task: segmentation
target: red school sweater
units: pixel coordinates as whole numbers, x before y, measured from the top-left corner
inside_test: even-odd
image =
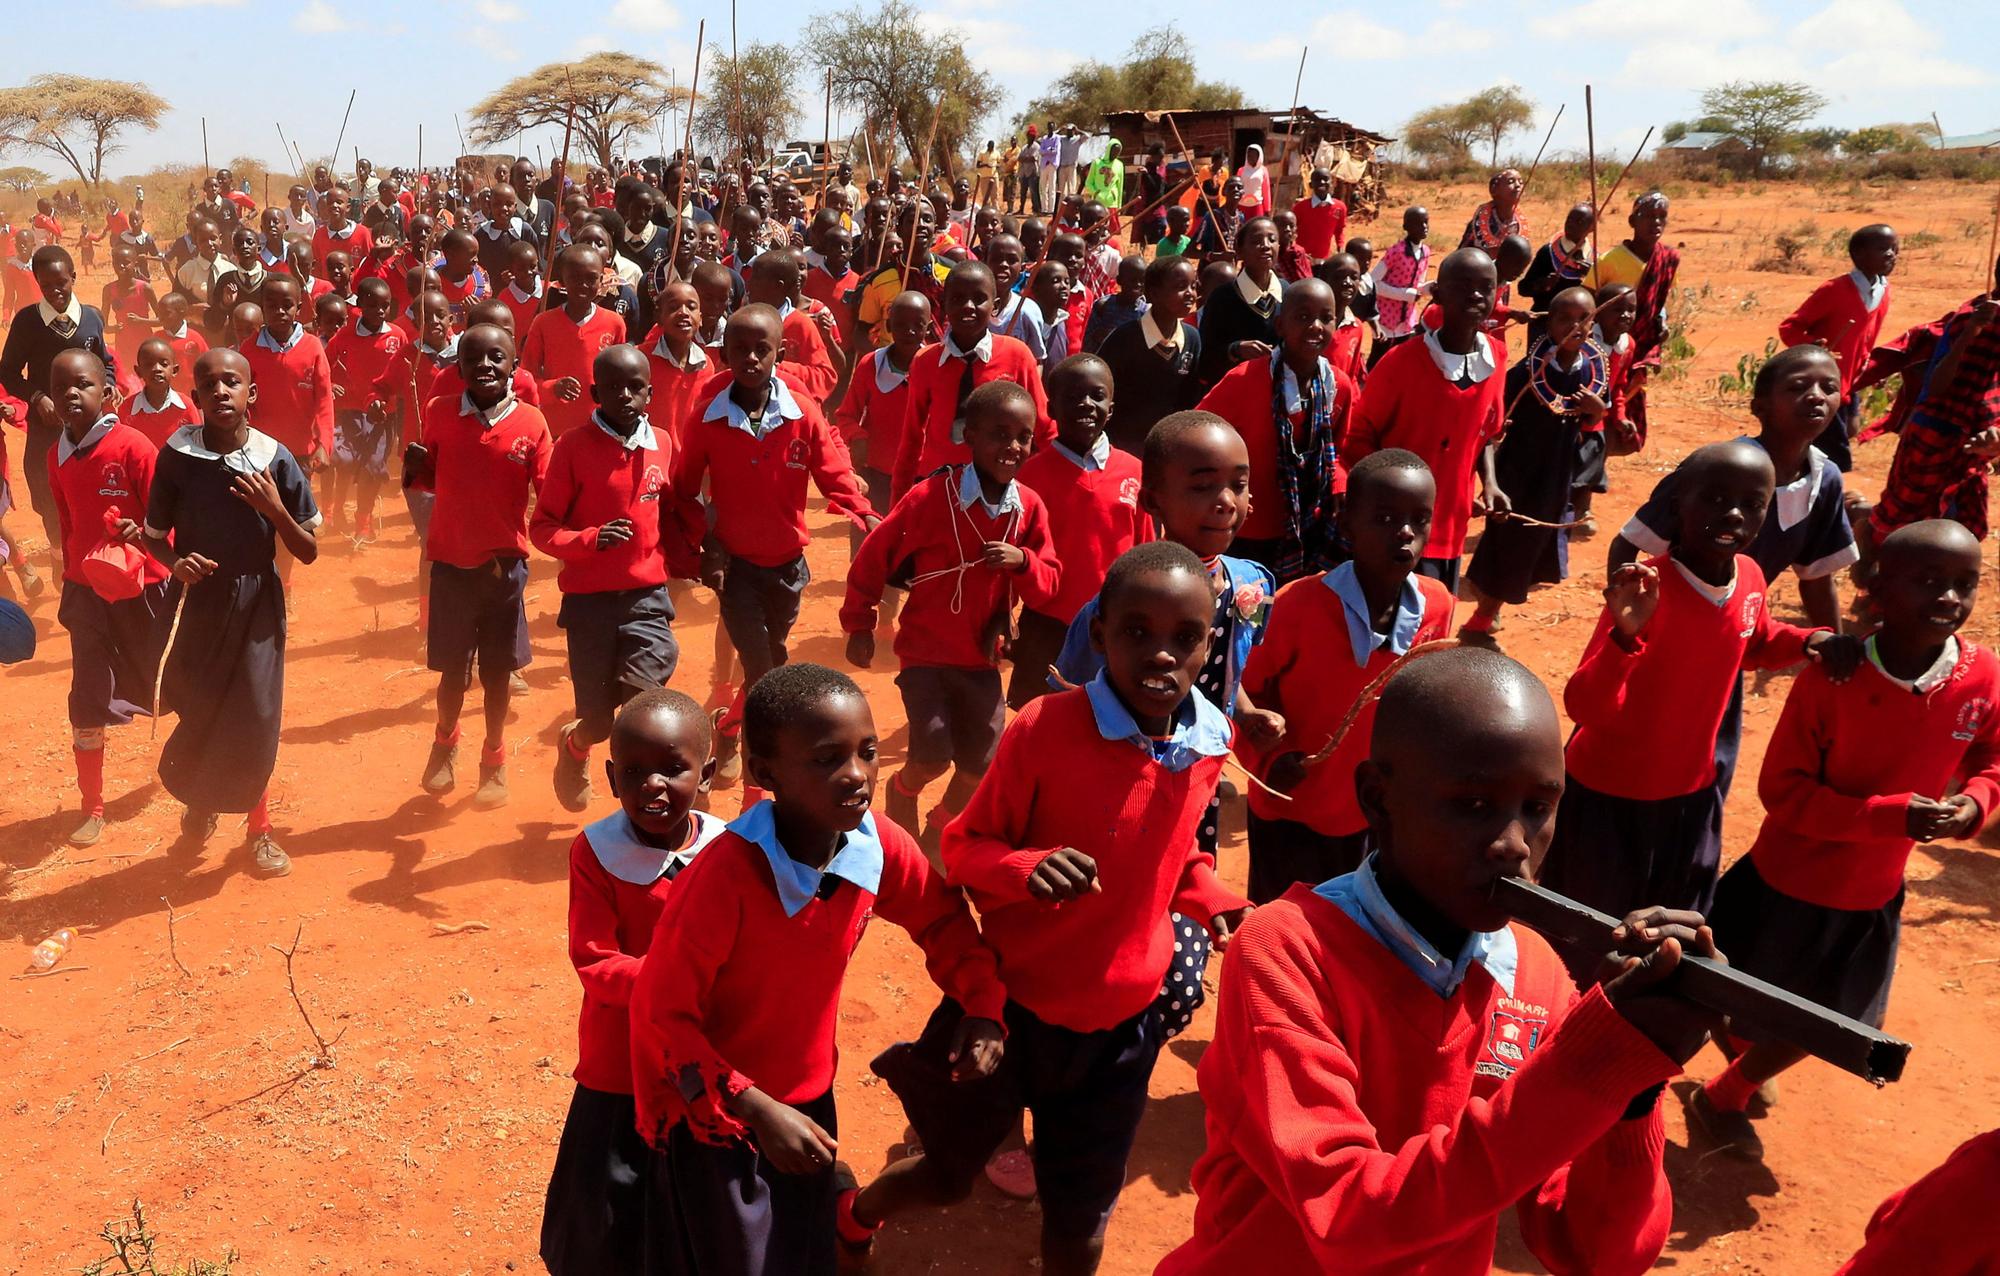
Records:
[[[847,313],[846,294],[861,283],[858,274],[850,268],[842,276],[836,276],[820,265],[809,265],[804,273],[801,289],[805,296],[831,309],[838,315]]]
[[[652,392],[647,409],[648,421],[667,443],[670,452],[678,454],[689,411],[702,386],[726,370],[696,343],[691,343],[688,365],[677,365],[661,353],[661,331],[656,325],[643,342],[652,375]]]
[[[1107,740],[1100,734],[1085,688],[1039,697],[1006,726],[993,764],[970,801],[944,832],[941,853],[949,883],[964,889],[980,914],[982,934],[998,956],[1008,996],[1046,1022],[1083,1033],[1112,1027],[1140,1012],[1155,998],[1174,952],[1170,910],[1206,924],[1216,915],[1247,903],[1218,880],[1212,857],[1198,849],[1196,831],[1220,780],[1224,757],[1203,757],[1181,771],[1169,770],[1132,742]],[[1067,846],[1094,858],[1101,891],[1055,906],[1030,896],[1026,881],[1044,857]]]
[[[971,460],[969,446],[951,437],[965,360],[947,356],[947,347],[939,341],[922,347],[913,361],[908,378],[909,399],[902,434],[893,465],[885,465],[886,458],[871,457],[872,466],[891,472],[893,497],[899,498],[922,476],[944,466]],[[1027,389],[1035,407],[1037,448],[1054,436],[1039,367],[1027,345],[1012,337],[991,334],[991,358],[975,361],[972,374],[974,387],[998,380],[1011,380]]]
[[[796,365],[797,384],[816,402],[823,403],[838,384],[839,373],[817,324],[804,307],[796,307],[784,316],[782,327],[783,360]]]
[[[693,557],[710,531],[700,497],[704,475],[711,474],[710,497],[716,520],[711,533],[729,553],[759,566],[778,567],[800,556],[810,540],[804,516],[808,476],[826,499],[829,510],[858,521],[876,514],[855,477],[845,448],[814,402],[793,386],[793,398],[802,415],[782,421],[758,438],[722,419],[704,420],[705,413],[731,388],[731,375],[722,372],[701,388],[685,419],[672,477],[679,540],[669,539],[669,554],[677,575],[694,576]],[[775,399],[767,411],[777,412]]]
[[[552,446],[547,423],[539,410],[513,399],[495,407],[505,413],[483,427],[477,414],[462,412],[462,397],[430,399],[422,418],[422,442],[432,460],[434,479],[430,486],[436,496],[426,551],[429,560],[464,569],[477,568],[494,558],[528,556],[528,506],[531,495],[540,489],[547,472]]]
[[[336,333],[327,344],[327,356],[332,370],[334,386],[342,392],[335,398],[338,410],[364,412],[377,384],[408,340],[393,323],[385,322],[381,330],[371,334],[362,333],[360,320],[356,319]]]
[[[1528,1248],[1559,1276],[1634,1276],[1651,1268],[1669,1233],[1673,1199],[1661,1165],[1664,1134],[1658,1107],[1644,1119],[1620,1119],[1634,1096],[1680,1071],[1594,989],[1581,997],[1547,943],[1523,926],[1510,926],[1519,955],[1511,996],[1477,963],[1450,997],[1441,997],[1335,904],[1298,884],[1246,920],[1223,966],[1215,1035],[1197,1070],[1208,1146],[1191,1171],[1197,1201],[1191,1238],[1159,1264],[1158,1276],[1236,1276],[1244,1271],[1483,1276],[1492,1266],[1498,1215],[1512,1206]]]
[[[1502,433],[1505,389],[1505,345],[1487,334],[1498,367],[1485,381],[1462,389],[1446,379],[1432,359],[1422,338],[1405,341],[1392,349],[1368,373],[1366,389],[1360,395],[1344,441],[1345,463],[1349,468],[1365,456],[1387,448],[1403,448],[1418,454],[1433,471],[1437,492],[1432,528],[1425,557],[1454,559],[1462,554],[1471,516],[1480,449]]]
[[[871,918],[877,915],[907,932],[922,950],[931,980],[973,1016],[1000,1021],[1006,995],[996,978],[993,953],[983,944],[961,895],[945,886],[908,833],[878,814],[872,817],[883,852],[882,874],[875,893],[836,877],[830,895],[812,898],[795,916],[786,917],[763,848],[729,830],[704,849],[674,881],[631,997],[632,1063],[638,1131],[657,1146],[671,1127],[683,1119],[698,1140],[718,1145],[748,1139],[748,1129],[724,1103],[753,1085],[780,1102],[796,1105],[824,1094],[832,1086],[837,1064],[836,1026],[845,969]]]
[[[1734,589],[1719,606],[1698,591],[1669,557],[1645,560],[1660,573],[1660,599],[1655,613],[1629,653],[1612,638],[1613,625],[1607,608],[1564,692],[1564,708],[1576,726],[1565,753],[1569,776],[1599,793],[1640,801],[1679,797],[1699,790],[1715,781],[1715,738],[1740,670],[1785,668],[1804,659],[1804,642],[1815,632],[1775,620],[1768,609],[1765,578],[1753,559],[1738,554]]]
[[[185,425],[202,423],[200,411],[193,407],[188,396],[173,390],[170,385],[171,400],[153,411],[144,389],[127,397],[119,406],[118,415],[120,422],[136,430],[158,449],[165,446],[166,440]]]
[[[1255,705],[1282,713],[1288,730],[1275,748],[1265,753],[1240,740],[1237,747],[1241,760],[1257,777],[1267,777],[1270,762],[1286,752],[1316,753],[1330,741],[1363,689],[1397,659],[1385,645],[1374,648],[1365,665],[1357,665],[1342,600],[1319,574],[1284,585],[1275,598],[1262,640],[1252,649],[1242,677],[1242,690]],[[1262,819],[1294,821],[1327,836],[1348,836],[1366,826],[1354,790],[1354,771],[1369,752],[1375,703],[1363,706],[1335,753],[1308,771],[1286,801],[1252,785],[1248,794],[1249,807]],[[1455,600],[1440,582],[1413,574],[1423,599],[1422,620],[1411,645],[1448,637],[1453,627]]]
[[[1278,481],[1278,436],[1273,417],[1272,365],[1269,358],[1255,358],[1233,366],[1197,405],[1199,410],[1213,413],[1226,419],[1243,438],[1250,461],[1250,508],[1237,534],[1247,539],[1268,540],[1284,536],[1288,520]],[[1335,440],[1344,438],[1358,393],[1352,380],[1336,369],[1332,419]],[[1337,443],[1334,492],[1344,491],[1347,464],[1343,447]],[[1296,442],[1306,420],[1303,408],[1290,418]]]
[[[1779,326],[1779,338],[1788,347],[1814,343],[1823,344],[1835,357],[1839,367],[1841,392],[1845,397],[1867,363],[1888,314],[1892,284],[1885,280],[1880,300],[1872,311],[1868,310],[1851,273],[1822,282]]]
[[[1040,448],[1018,469],[1017,481],[1040,497],[1047,508],[1057,563],[1062,567],[1061,588],[1047,604],[1028,603],[1033,610],[1068,623],[1100,589],[1111,562],[1133,545],[1154,539],[1153,519],[1139,508],[1138,496],[1141,467],[1137,457],[1113,447],[1102,469],[1086,470],[1052,445]]]
[[[425,402],[434,397],[448,397],[455,401],[467,389],[464,379],[455,358],[432,370],[423,386]],[[532,376],[517,365],[512,378],[512,390],[515,397],[523,403],[541,408],[540,389]],[[405,364],[404,381],[407,385],[407,364]]]
[[[664,584],[668,574],[662,543],[662,505],[671,465],[671,445],[653,430],[653,446],[626,446],[594,421],[586,428],[574,431],[555,442],[530,525],[530,539],[535,546],[561,562],[557,585],[563,594],[606,592],[645,588]],[[625,518],[632,524],[632,537],[616,546],[598,547],[597,529],[614,518]]]
[[[1866,1242],[1834,1276],[1993,1276],[1995,1255],[2000,1253],[2000,1212],[1994,1211],[1994,1183],[2000,1180],[2000,1129],[1977,1135],[1958,1147],[1941,1166],[1883,1201],[1866,1227]]]
[[[177,364],[177,370],[171,380],[172,387],[191,403],[193,402],[194,366],[199,357],[209,349],[206,336],[192,324],[184,323],[178,336],[162,331],[161,335],[173,348]]]
[[[62,540],[63,579],[88,585],[81,568],[84,559],[107,541],[105,511],[115,506],[119,517],[146,524],[147,500],[157,459],[157,449],[141,432],[122,424],[116,424],[87,450],[73,452],[67,462],[58,463],[59,442],[48,449],[45,462],[56,504]],[[148,586],[166,579],[167,569],[150,554],[143,554],[143,579]]]
[[[605,1093],[632,1094],[629,1000],[672,882],[664,874],[645,886],[611,874],[593,848],[588,827],[575,837],[569,852],[569,953],[584,991],[578,1022],[579,1054],[573,1077],[580,1085]],[[721,822],[701,812],[692,812],[696,848],[721,833]]]
[[[865,445],[865,465],[886,473],[894,468],[908,420],[910,391],[908,373],[891,389],[884,392],[877,383],[878,363],[887,357],[886,347],[868,350],[857,365],[846,393],[836,411],[834,422],[843,440],[851,446],[859,438]]]
[[[1890,902],[1901,887],[1913,842],[1905,828],[1911,797],[1941,798],[1960,777],[1963,792],[1977,803],[1984,823],[2000,798],[2000,658],[1961,636],[1957,663],[1942,683],[1921,694],[1893,682],[1870,660],[1845,684],[1835,684],[1819,666],[1807,667],[1794,682],[1766,753],[1758,787],[1767,815],[1750,852],[1762,877],[1774,888],[1809,903],[1840,910],[1873,910]]]
[[[250,407],[250,425],[284,445],[303,464],[314,449],[330,457],[333,445],[333,410],[332,373],[324,346],[311,330],[301,331],[290,349],[281,353],[268,348],[262,341],[264,329],[237,348],[249,363],[258,395]]]
[[[524,338],[534,320],[542,311],[544,299],[542,282],[538,279],[533,290],[524,297],[513,283],[499,286],[495,294],[508,308],[514,318],[514,331],[519,338]]]
[[[536,317],[521,344],[519,362],[539,383],[541,401],[555,438],[588,423],[595,406],[591,398],[592,364],[599,352],[626,340],[624,318],[615,312],[594,304],[589,315],[579,324],[562,309],[544,311]],[[553,384],[564,377],[575,377],[582,387],[577,400],[564,402],[554,394]]]
[[[336,232],[323,221],[313,235],[312,246],[314,261],[323,274],[327,254],[336,250],[347,253],[356,272],[356,279],[365,260],[373,253],[373,234],[368,228],[351,220],[342,231]]]
[[[1297,242],[1316,262],[1324,260],[1338,250],[1344,241],[1348,210],[1343,201],[1330,198],[1324,206],[1315,207],[1310,195],[1292,203],[1290,211],[1295,215],[1297,227]]]
[[[982,641],[994,617],[1010,616],[1016,593],[1031,607],[1047,604],[1055,595],[1063,569],[1052,542],[1049,511],[1035,492],[1015,483],[1022,509],[994,517],[979,500],[968,510],[960,505],[959,488],[966,467],[953,467],[918,483],[864,540],[852,562],[839,622],[844,633],[873,633],[882,592],[890,580],[909,580],[907,598],[898,619],[894,648],[901,665],[985,669],[994,664]],[[983,544],[1000,540],[1021,548],[1026,558],[1021,570],[1004,574],[980,563]]]

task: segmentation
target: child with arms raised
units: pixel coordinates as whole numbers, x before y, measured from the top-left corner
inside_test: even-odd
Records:
[[[655,1276],[707,1276],[716,1272],[830,1276],[835,1271],[838,1131],[833,1093],[840,990],[847,965],[871,914],[907,930],[924,951],[926,968],[961,1017],[949,1046],[956,1076],[968,1082],[991,1073],[1002,1056],[1004,990],[961,896],[935,875],[908,832],[870,811],[880,745],[869,706],[850,678],[820,666],[801,663],[772,671],[755,685],[744,704],[744,733],[752,779],[770,798],[747,809],[675,879],[631,995],[632,1063],[637,1130],[653,1148],[646,1243]]]
[[[925,1151],[891,1167],[842,1211],[843,1237],[859,1242],[897,1211],[958,1201],[1026,1108],[1035,1114],[1034,1163],[1042,1204],[1042,1266],[1052,1276],[1083,1276],[1096,1271],[1162,1038],[1156,999],[1179,936],[1167,916],[1176,907],[1225,944],[1247,904],[1221,885],[1194,835],[1219,781],[1233,732],[1226,718],[1193,685],[1208,653],[1213,600],[1206,571],[1191,549],[1157,541],[1128,551],[1108,571],[1090,632],[1105,669],[1086,686],[1036,700],[1008,727],[992,769],[961,816],[946,830],[943,852],[949,882],[965,889],[981,915],[982,931],[1007,971],[1007,1047],[993,1084],[959,1088],[943,1080],[972,1010],[947,1001],[938,1008],[916,1043],[887,1051],[874,1065],[900,1096]]]
[[[1473,1276],[1490,1271],[1500,1212],[1514,1207],[1526,1247],[1560,1276],[1634,1276],[1653,1267],[1673,1220],[1658,1094],[1707,1039],[1708,1015],[1663,994],[1685,949],[1714,956],[1714,940],[1698,914],[1654,908],[1628,915],[1619,930],[1622,957],[1602,984],[1580,995],[1549,946],[1491,902],[1495,879],[1519,875],[1548,840],[1565,779],[1559,721],[1548,693],[1528,669],[1494,652],[1468,648],[1426,654],[1388,681],[1355,782],[1377,848],[1358,870],[1261,907],[1241,930],[1223,974],[1215,1038],[1198,1067],[1208,1143],[1191,1176],[1197,1196],[1193,1236],[1159,1265],[1160,1276],[1273,1271],[1425,1272],[1428,1276]]]
[[[621,809],[581,829],[569,852],[569,954],[584,988],[574,1091],[547,1189],[539,1251],[552,1276],[639,1276],[644,1270],[644,1225],[650,1190],[648,1150],[636,1127],[629,1020],[630,1001],[672,882],[723,829],[721,821],[693,807],[713,778],[712,725],[698,704],[680,692],[656,687],[627,700],[612,725],[606,777]]]

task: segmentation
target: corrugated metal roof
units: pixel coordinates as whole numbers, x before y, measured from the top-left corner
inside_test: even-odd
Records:
[[[1991,130],[1986,132],[1964,135],[1948,136],[1932,143],[1934,148],[1948,150],[1979,150],[1993,148],[2000,148],[2000,130]]]
[[[1735,142],[1742,144],[1740,139],[1733,134],[1714,132],[1689,132],[1676,141],[1662,143],[1662,149],[1676,149],[1709,150],[1727,142]]]

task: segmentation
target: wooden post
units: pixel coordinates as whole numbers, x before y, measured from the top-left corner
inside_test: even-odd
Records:
[[[1309,46],[1302,46],[1300,62],[1295,79],[1294,93],[1288,119],[1284,150],[1285,164],[1289,164],[1296,142],[1298,105],[1304,68]],[[1274,179],[1269,192],[1269,201],[1274,211],[1278,206],[1278,184]],[[1285,173],[1285,167],[1281,164],[1280,181]]]
[[[1589,182],[1593,218],[1591,232],[1592,262],[1598,261],[1598,224],[1601,220],[1601,210],[1599,206],[1597,182],[1597,166],[1594,139],[1594,106],[1591,85],[1585,85]]]

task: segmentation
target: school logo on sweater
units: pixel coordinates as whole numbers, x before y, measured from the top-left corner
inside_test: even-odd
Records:
[[[1548,1017],[1546,1008],[1503,997],[1493,1012],[1481,1057],[1475,1068],[1476,1074],[1501,1078],[1509,1077],[1524,1064],[1547,1031]]]
[[[664,486],[664,475],[660,466],[649,464],[640,482],[638,500],[643,501],[657,501]]]
[[[790,468],[803,470],[809,468],[809,449],[805,439],[794,437],[786,446],[785,465]]]
[[[514,463],[525,466],[531,464],[534,452],[534,441],[526,436],[520,436],[513,440],[508,450],[507,459]]]
[[[104,497],[127,497],[131,496],[130,483],[125,468],[120,461],[108,461],[100,472],[98,495]]]
[[[1137,478],[1128,477],[1121,482],[1119,489],[1118,500],[1121,505],[1134,510],[1139,509],[1139,497],[1140,483]]]
[[[1992,706],[1990,701],[1982,697],[1975,697],[1965,702],[1958,711],[1952,733],[1954,741],[1969,742],[1975,740],[1990,715]]]
[[[1741,631],[1739,636],[1746,639],[1754,635],[1764,595],[1760,592],[1749,592],[1741,599],[1740,614]]]

